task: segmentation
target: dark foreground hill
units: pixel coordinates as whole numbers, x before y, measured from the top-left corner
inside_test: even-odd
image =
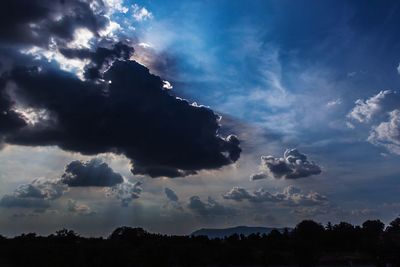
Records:
[[[384,266],[400,267],[400,217],[385,226],[380,220],[369,220],[358,226],[343,222],[333,225],[329,223],[325,226],[310,220],[302,221],[291,231],[284,231],[272,230],[267,234],[233,235],[225,238],[210,239],[206,236],[172,236],[149,233],[140,228],[120,227],[113,231],[109,237],[88,238],[80,236],[73,231],[61,230],[48,236],[38,236],[34,233],[23,234],[12,238],[0,237],[0,266],[81,267],[113,267],[197,267],[222,266],[226,267],[285,266],[297,266],[301,267],[316,266]]]
[[[284,233],[283,232],[285,228],[280,228],[260,227],[238,226],[236,227],[235,227],[219,229],[203,228],[199,230],[195,231],[190,235],[195,236],[206,236],[211,239],[216,238],[222,238],[231,236],[235,234],[240,235],[248,236],[252,234],[268,235],[272,230],[277,230],[282,233]]]

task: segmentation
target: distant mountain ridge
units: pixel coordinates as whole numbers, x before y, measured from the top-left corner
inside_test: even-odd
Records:
[[[230,236],[235,234],[248,236],[252,234],[268,234],[273,230],[279,230],[277,231],[283,232],[285,228],[263,227],[238,226],[237,227],[225,228],[222,229],[204,228],[195,231],[190,235],[195,236],[207,236],[210,238],[222,238]]]

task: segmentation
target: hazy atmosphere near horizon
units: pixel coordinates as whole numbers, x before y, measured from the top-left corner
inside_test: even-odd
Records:
[[[62,228],[72,229],[85,236],[107,236],[118,226],[142,227],[151,232],[184,235],[201,228],[223,228],[237,226],[293,227],[306,218],[322,223],[347,221],[358,225],[367,219],[379,219],[387,223],[400,214],[400,17],[400,2],[392,0],[323,0],[176,1],[146,0],[7,0],[0,3],[0,199],[0,235],[11,236],[28,232],[50,234]]]

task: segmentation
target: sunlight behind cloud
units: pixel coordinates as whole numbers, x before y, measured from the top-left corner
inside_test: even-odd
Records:
[[[69,43],[67,45],[68,48],[79,49],[86,48],[91,48],[90,41],[94,36],[93,33],[89,30],[85,28],[79,28],[75,30],[74,35],[74,39]]]

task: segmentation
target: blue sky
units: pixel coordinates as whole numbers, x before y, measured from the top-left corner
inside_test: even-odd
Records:
[[[386,222],[400,213],[399,186],[400,125],[398,89],[400,78],[400,37],[398,27],[400,20],[400,3],[392,1],[224,1],[115,1],[109,0],[110,20],[119,25],[113,32],[115,39],[130,39],[135,50],[133,58],[174,86],[169,94],[209,107],[222,116],[220,133],[232,133],[238,136],[242,150],[239,160],[218,169],[204,169],[193,175],[175,178],[152,178],[130,172],[132,162],[122,154],[102,153],[90,155],[62,150],[56,146],[24,146],[6,143],[0,153],[0,195],[9,195],[22,184],[29,184],[35,178],[58,179],[64,172],[65,165],[74,160],[89,161],[96,156],[129,181],[128,189],[141,188],[127,206],[120,206],[120,196],[115,196],[112,189],[95,187],[66,189],[62,196],[51,201],[51,206],[43,210],[23,207],[0,207],[2,232],[12,234],[31,230],[47,233],[63,227],[68,227],[87,234],[104,234],[121,225],[141,226],[152,231],[185,234],[201,227],[223,227],[239,225],[293,226],[302,219],[309,218],[325,223],[346,220],[357,224],[368,218],[378,218]],[[18,50],[33,58],[41,55],[42,59],[34,62],[59,68],[63,62],[56,57],[48,58],[43,51],[18,46]],[[286,149],[296,149],[287,157],[283,156]],[[252,174],[262,174],[262,179],[250,179]],[[177,198],[168,198],[169,189],[176,194]],[[93,36],[88,47],[94,48]]]

